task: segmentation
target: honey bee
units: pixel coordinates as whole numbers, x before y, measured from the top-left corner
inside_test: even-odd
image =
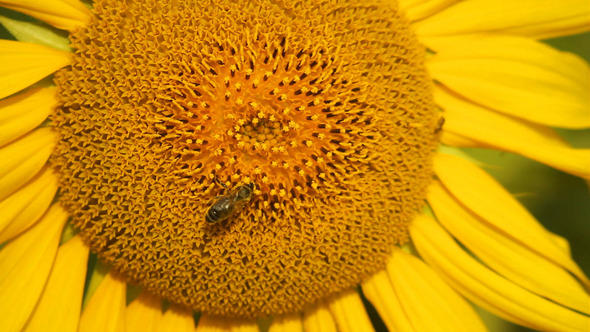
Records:
[[[252,198],[254,189],[254,183],[249,183],[236,187],[227,194],[220,197],[210,206],[205,217],[206,222],[210,224],[216,224],[229,218],[234,212],[239,210]],[[222,186],[227,187],[221,183]]]

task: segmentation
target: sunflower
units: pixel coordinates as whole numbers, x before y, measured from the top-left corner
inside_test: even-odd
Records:
[[[73,331],[186,331],[201,330],[369,331],[375,328],[367,312],[375,311],[390,331],[486,330],[473,304],[513,323],[540,330],[583,331],[590,329],[590,282],[571,257],[566,240],[544,229],[532,215],[460,148],[474,147],[512,152],[585,179],[590,179],[590,150],[571,148],[552,128],[582,129],[590,127],[588,65],[576,56],[553,49],[537,40],[589,31],[590,13],[586,1],[422,1],[144,1],[96,0],[92,5],[74,0],[29,1],[1,0],[0,5],[11,10],[0,22],[17,40],[0,40],[0,238],[0,299],[3,331],[40,330]]]

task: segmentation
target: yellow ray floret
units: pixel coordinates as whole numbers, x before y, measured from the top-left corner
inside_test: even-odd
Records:
[[[459,201],[470,210],[507,236],[512,238],[569,271],[588,286],[588,280],[585,275],[562,247],[557,245],[552,235],[508,192],[494,179],[490,175],[471,163],[460,158],[444,154],[438,154],[435,159],[435,172],[448,191]]]
[[[36,44],[5,40],[0,40],[0,72],[0,98],[3,98],[23,89],[51,74],[57,70],[69,64],[71,60],[71,53],[60,51],[49,47]]]
[[[55,88],[40,88],[38,89],[32,89],[24,93],[0,101],[0,147],[24,135],[42,123],[49,115],[55,103]]]
[[[269,329],[269,332],[295,332],[302,331],[303,327],[301,318],[300,313],[294,313],[292,314],[288,314],[279,316],[274,319]]]
[[[216,317],[217,316],[211,316],[203,313],[199,319],[198,324],[196,330],[198,332],[220,332],[225,331],[229,329],[230,323],[228,319]]]
[[[406,253],[400,249],[396,249],[385,271],[375,275],[362,285],[363,292],[374,305],[390,330],[399,331],[485,331],[484,327],[480,319],[469,304],[445,283],[426,265],[417,258]]]
[[[460,0],[426,0],[428,1],[420,0],[399,0],[399,5],[401,9],[405,11],[406,15],[410,21],[417,21],[434,14],[450,6],[459,1]]]
[[[195,328],[192,310],[184,308],[174,304],[171,304],[167,311],[163,315],[161,320],[156,330],[158,332],[174,331],[183,332],[193,332]]]
[[[224,331],[228,329],[229,323],[227,319],[220,318],[213,316],[208,315],[203,313],[199,319],[198,324],[196,330],[198,332],[219,332]]]
[[[138,297],[127,306],[126,311],[126,332],[156,332],[162,318],[162,307],[160,299],[146,292],[142,292]]]
[[[46,167],[40,172],[24,186],[14,193],[0,202],[0,244],[11,239],[27,229],[43,216],[54,198],[57,191],[57,180],[50,167]]]
[[[505,319],[534,329],[562,331],[586,331],[590,323],[590,317],[584,315],[571,310],[530,292],[497,274],[480,263],[463,250],[441,226],[432,218],[425,216],[419,216],[410,227],[410,233],[418,251],[424,260],[431,266],[454,288],[479,306]]]
[[[92,296],[88,304],[84,309],[81,316],[79,330],[81,332],[113,332],[124,331],[125,327],[126,287],[126,283],[109,272],[104,278]]]
[[[557,6],[553,0],[532,0],[510,1],[482,0],[471,0],[458,3],[424,20],[414,24],[415,31],[426,45],[439,49],[451,42],[455,36],[489,33],[498,33],[513,34],[542,39],[579,33],[590,29],[590,7],[587,0],[571,0],[561,1]]]
[[[88,256],[88,248],[82,241],[80,237],[74,237],[66,243],[60,246],[48,280],[41,297],[32,316],[28,322],[26,327],[25,332],[77,332],[86,275]]]
[[[323,300],[317,303],[304,310],[303,325],[305,332],[337,332],[336,324],[330,313],[329,309],[327,305]]]
[[[4,160],[0,167],[0,200],[6,197],[20,188],[32,178],[44,167],[55,144],[54,137],[50,128],[43,128],[34,131],[23,137],[1,148],[0,149],[0,160]]]
[[[35,307],[49,276],[57,250],[63,226],[68,216],[58,205],[54,205],[52,209],[32,228],[25,233],[5,245],[0,252],[0,304],[0,312],[2,312],[2,330],[8,332],[21,331]]]
[[[372,331],[373,327],[362,303],[360,296],[355,290],[349,289],[332,296],[329,299],[328,305],[331,313],[335,321],[339,331],[347,332],[358,331]]]
[[[563,305],[590,315],[590,298],[585,290],[573,276],[560,266],[545,258],[509,236],[501,233],[484,221],[479,219],[462,206],[439,184],[431,185],[428,200],[441,224],[455,237],[474,254],[489,266],[499,273],[520,286]]]
[[[590,178],[590,149],[574,149],[567,145],[552,129],[510,116],[504,115],[472,103],[442,88],[435,88],[435,100],[445,111],[445,130],[475,142],[479,147],[492,148],[517,153],[574,175],[585,178]],[[443,134],[443,143],[449,143]]]
[[[76,28],[84,26],[90,20],[91,16],[90,11],[85,7],[83,3],[78,0],[45,0],[41,1],[35,0],[0,0],[0,6],[16,10],[42,20],[59,29],[72,30]]]
[[[387,274],[396,294],[403,306],[405,312],[416,331],[486,331],[485,327],[479,317],[468,303],[445,283],[440,277],[418,258],[397,249],[393,253],[390,261],[387,266]]]
[[[390,331],[396,331],[409,332],[416,331],[404,309],[402,304],[393,287],[386,271],[380,271],[372,276],[366,281],[362,285],[363,292],[366,297],[374,306]]]
[[[552,127],[581,128],[590,127],[590,69],[585,61],[572,54],[558,51],[537,41],[519,37],[495,36],[481,38],[476,41],[442,50],[428,60],[428,68],[434,80],[440,82],[450,89],[475,103],[503,113]]]

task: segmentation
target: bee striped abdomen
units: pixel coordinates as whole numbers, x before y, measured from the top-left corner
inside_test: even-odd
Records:
[[[239,186],[226,195],[223,196],[216,201],[209,209],[205,217],[206,222],[213,224],[223,221],[230,217],[236,210],[238,210],[250,200],[253,194],[254,185],[251,183]]]

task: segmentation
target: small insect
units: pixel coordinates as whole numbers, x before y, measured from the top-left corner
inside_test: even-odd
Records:
[[[437,134],[441,131],[443,127],[445,122],[445,118],[441,116],[438,120],[437,124],[435,128],[434,133]]]
[[[254,189],[254,183],[249,183],[236,187],[227,194],[220,197],[211,205],[207,212],[205,219],[207,223],[212,224],[218,223],[227,219],[235,212],[242,208],[252,198]],[[223,186],[227,188],[224,184],[220,183]]]

